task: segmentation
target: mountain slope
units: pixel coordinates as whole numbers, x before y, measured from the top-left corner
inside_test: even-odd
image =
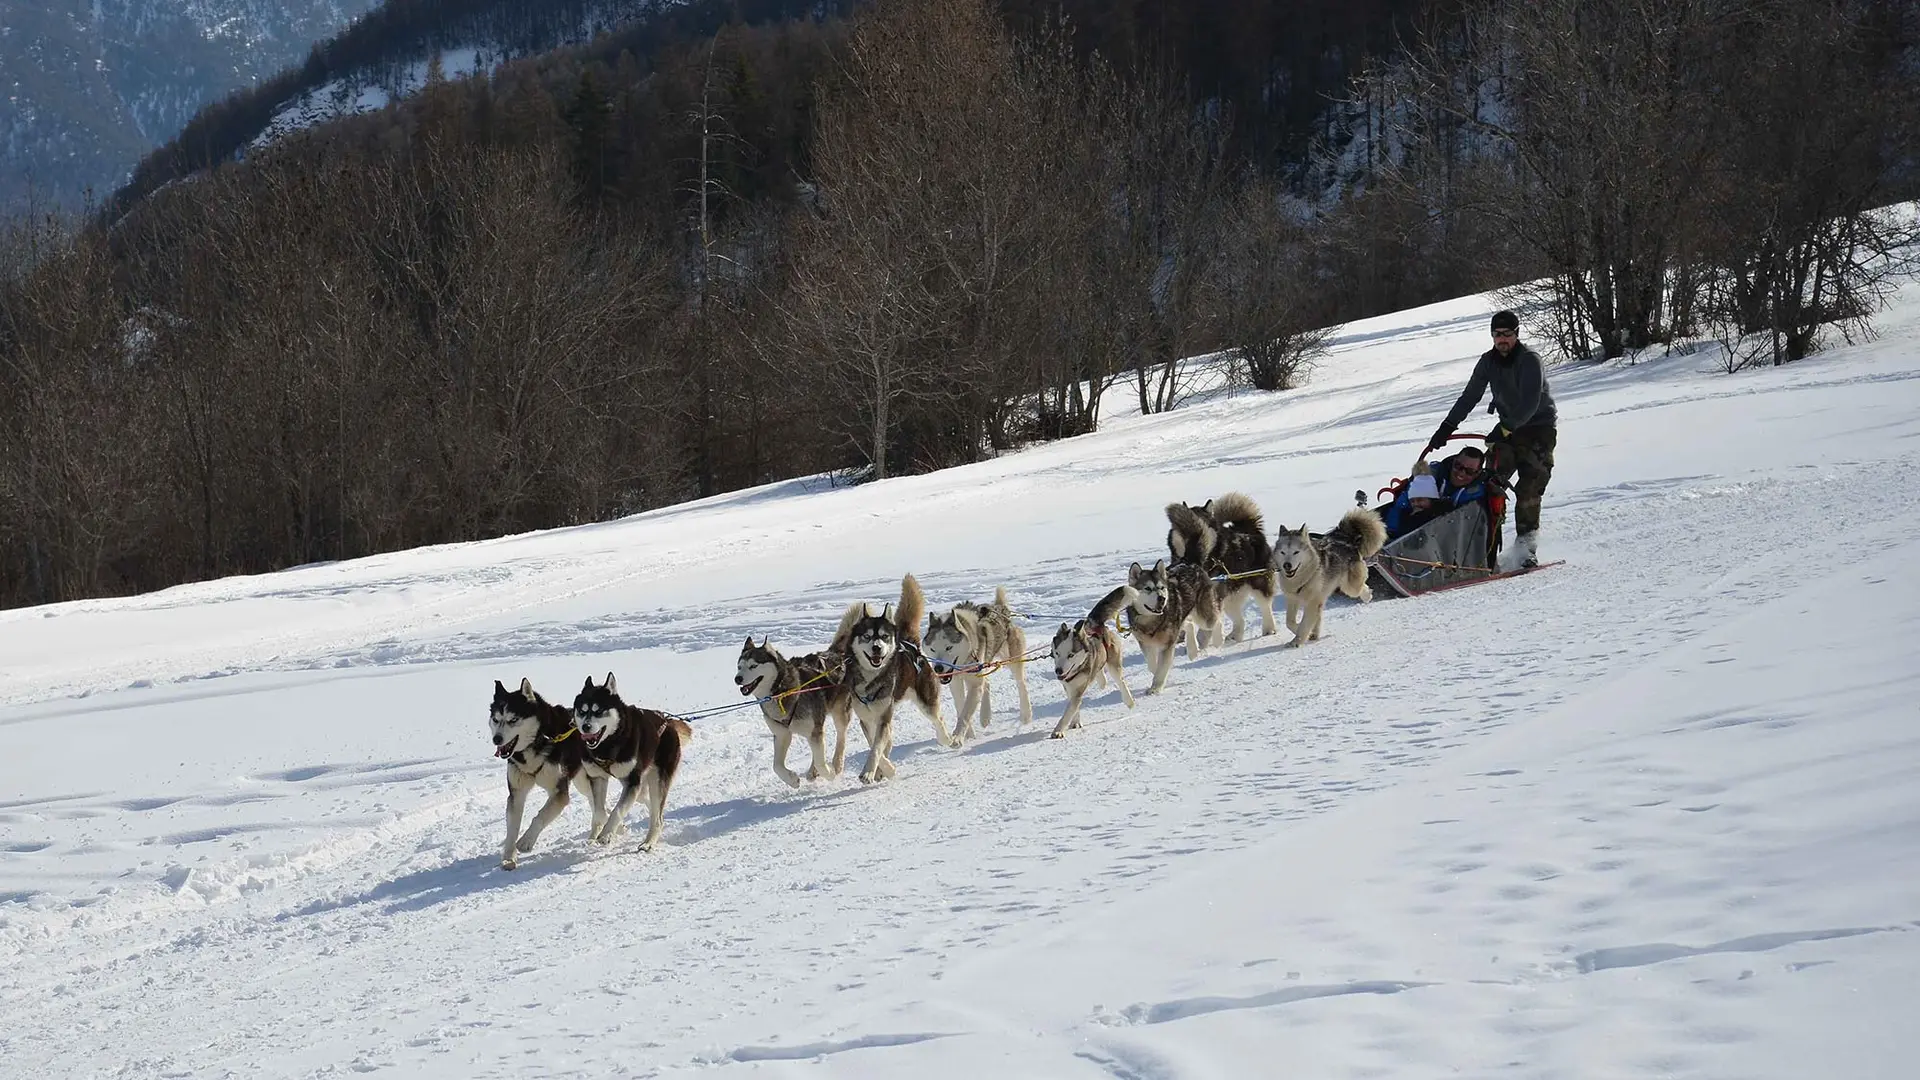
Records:
[[[329,37],[371,6],[375,0],[95,0],[0,0],[0,66],[9,108],[0,112],[0,207],[19,203],[31,190],[38,199],[73,204],[89,186],[102,199],[123,181],[143,152],[173,136],[203,106],[234,89],[254,83],[299,60],[313,42]]]
[[[612,669],[632,699],[683,712],[737,702],[733,658],[748,633],[795,652],[822,644],[848,601],[891,599],[912,570],[936,609],[1007,586],[1035,644],[1164,547],[1164,503],[1244,490],[1273,526],[1331,525],[1352,495],[1404,471],[1484,346],[1488,299],[1476,297],[1345,327],[1314,384],[1290,394],[1221,396],[962,469],[831,491],[789,483],[592,526],[185,586],[148,596],[0,612],[0,723],[13,750],[0,821],[0,1002],[12,1017],[0,1046],[21,1072],[299,1076],[389,1070],[408,1076],[772,1075],[1190,1077],[1242,1075],[1901,1076],[1918,1048],[1900,1012],[1920,984],[1912,642],[1920,605],[1910,568],[1920,551],[1920,289],[1907,288],[1875,341],[1783,368],[1719,376],[1705,352],[1554,372],[1563,435],[1543,519],[1544,554],[1567,565],[1503,584],[1328,611],[1326,640],[1296,652],[1263,638],[1175,668],[1166,692],[1126,711],[1110,689],[1091,697],[1085,731],[1045,740],[1063,704],[1044,659],[1028,669],[1040,730],[1012,731],[1012,688],[998,675],[994,727],[960,752],[933,746],[923,717],[901,718],[896,781],[868,789],[849,777],[789,790],[771,774],[766,725],[747,711],[699,720],[658,853],[586,846],[584,809],[571,807],[514,874],[498,870],[500,772],[484,736],[490,682],[526,677],[555,700]]]

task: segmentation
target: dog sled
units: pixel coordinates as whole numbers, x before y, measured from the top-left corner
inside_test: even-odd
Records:
[[[1461,504],[1388,541],[1369,562],[1369,583],[1374,599],[1408,597],[1514,577],[1561,563],[1557,562],[1504,570],[1500,569],[1501,527],[1504,521],[1507,493],[1498,478],[1484,477],[1485,493],[1480,499]],[[1372,509],[1383,517],[1412,480],[1397,478],[1377,494],[1390,497],[1389,501]],[[1365,491],[1355,493],[1357,503],[1366,507]],[[1478,435],[1455,435],[1454,439],[1484,439]]]

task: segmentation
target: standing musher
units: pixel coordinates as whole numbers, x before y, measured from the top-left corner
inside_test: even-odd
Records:
[[[1491,389],[1492,400],[1489,411],[1498,414],[1499,422],[1488,436],[1487,470],[1504,485],[1519,473],[1514,487],[1517,565],[1529,568],[1538,565],[1537,537],[1542,497],[1552,474],[1557,414],[1540,357],[1519,341],[1517,314],[1506,309],[1493,315],[1491,322],[1493,345],[1478,361],[1464,391],[1435,433],[1422,458],[1443,447],[1457,427]]]

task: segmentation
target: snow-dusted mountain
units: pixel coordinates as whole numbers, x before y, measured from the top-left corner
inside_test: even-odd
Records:
[[[7,99],[0,113],[0,205],[19,202],[31,191],[36,199],[77,202],[88,188],[102,197],[125,180],[143,152],[173,136],[203,106],[238,88],[251,85],[302,59],[314,43],[329,38],[374,6],[376,0],[0,0],[0,91]]]

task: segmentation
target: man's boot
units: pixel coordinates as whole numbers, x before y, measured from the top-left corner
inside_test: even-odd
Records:
[[[1538,563],[1537,550],[1537,531],[1516,534],[1515,555],[1519,569],[1527,569],[1537,567]]]

